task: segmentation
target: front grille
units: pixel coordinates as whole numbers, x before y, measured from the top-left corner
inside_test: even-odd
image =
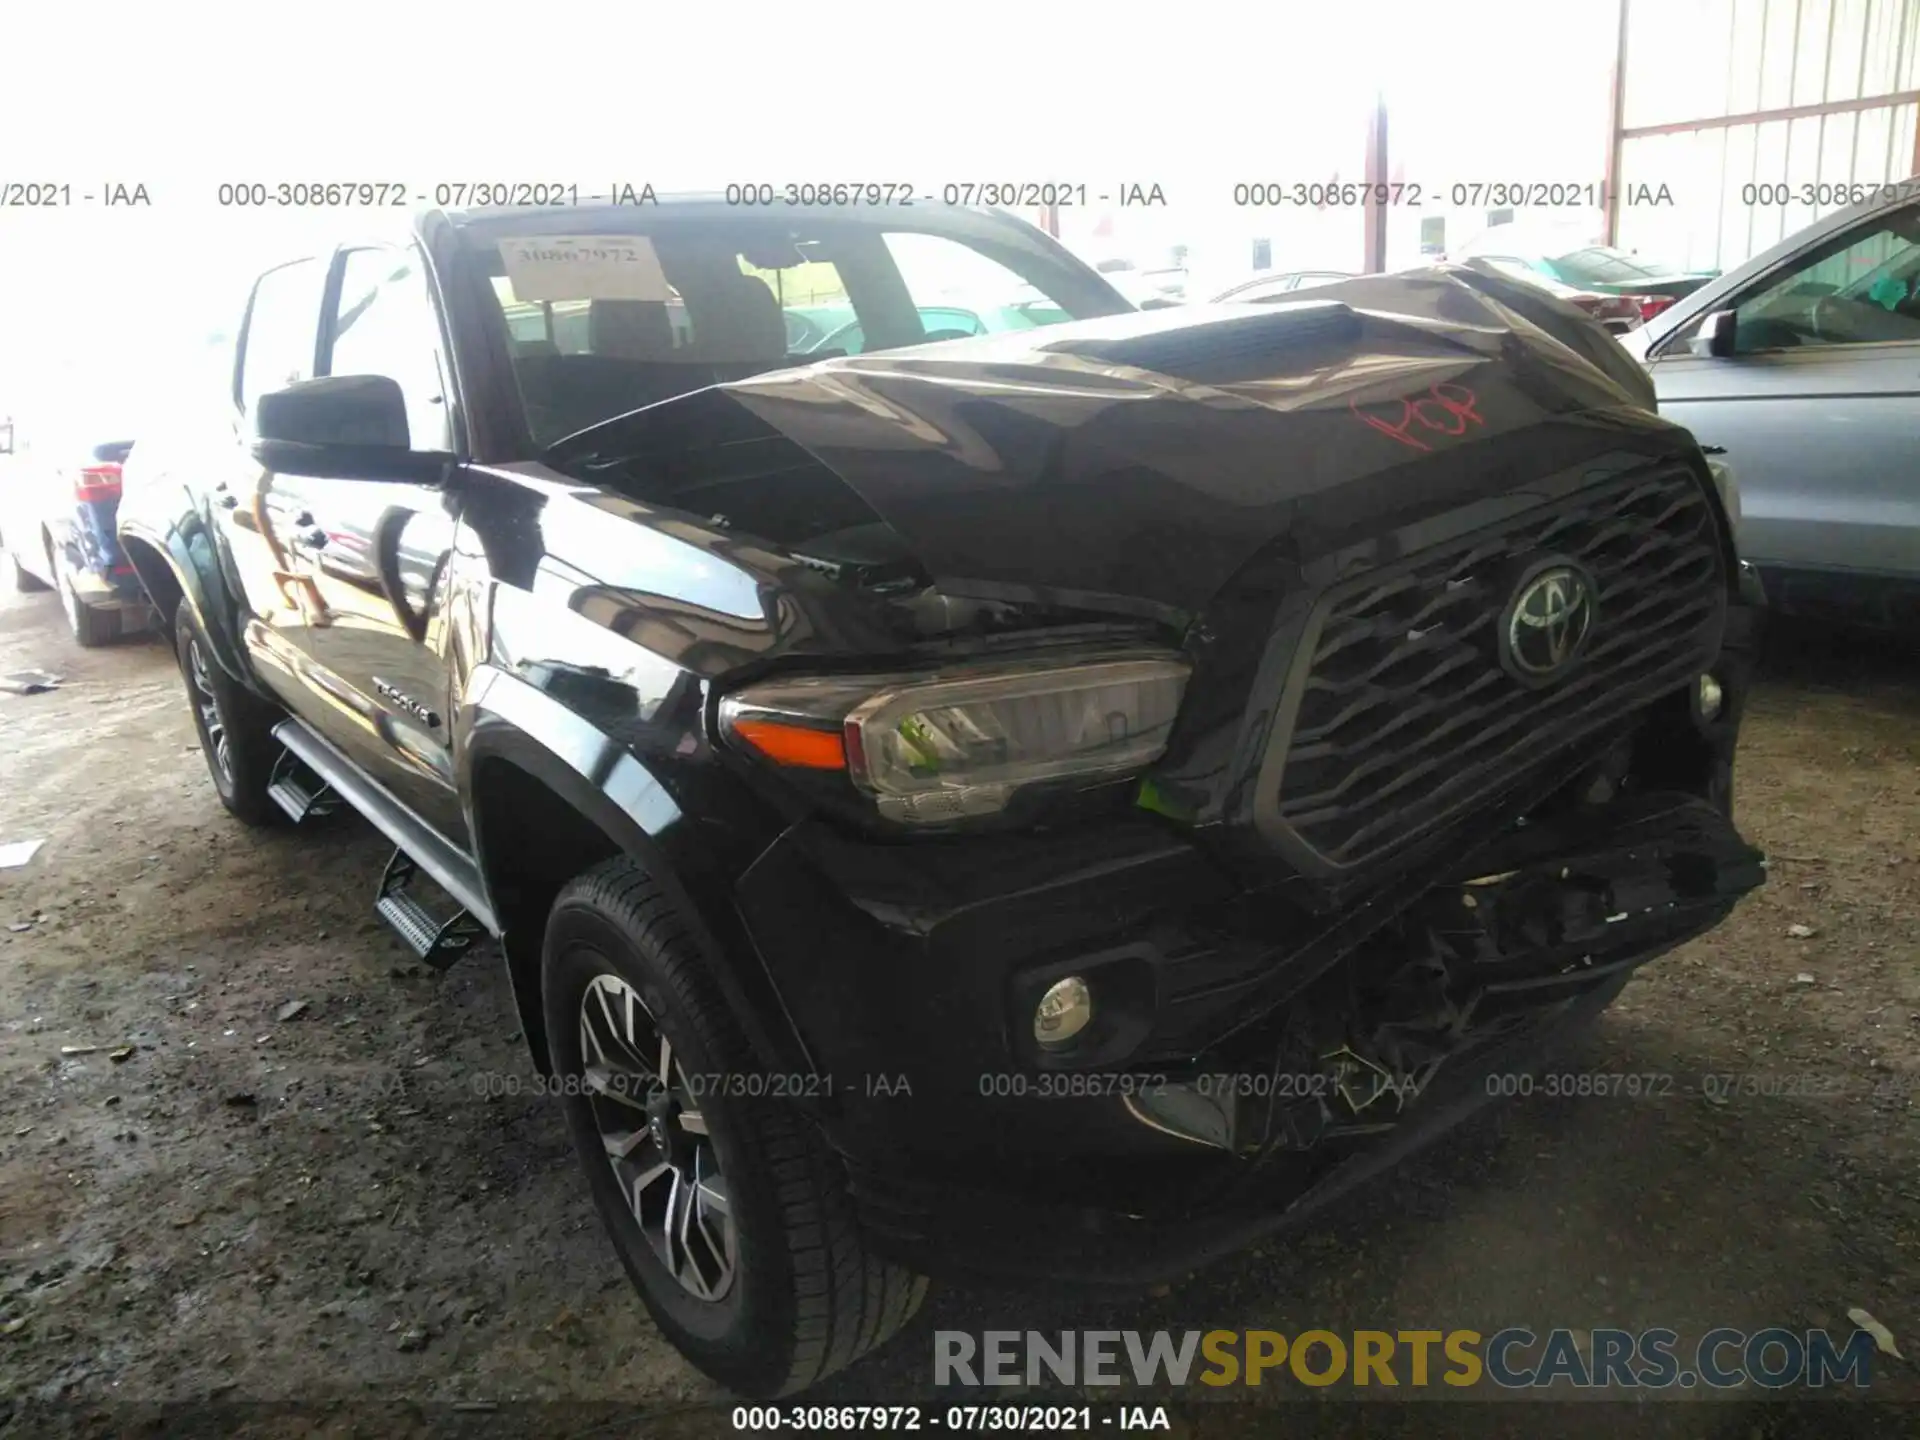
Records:
[[[1261,784],[1275,800],[1268,813],[1325,863],[1347,868],[1378,857],[1447,821],[1579,737],[1617,722],[1698,673],[1716,653],[1725,602],[1725,582],[1713,510],[1692,471],[1673,467],[1605,482],[1331,588],[1305,631],[1311,662],[1295,668],[1278,713],[1294,719],[1270,752]],[[1558,683],[1530,689],[1509,676],[1498,659],[1498,622],[1514,588],[1514,563],[1552,554],[1583,563],[1598,584],[1598,617],[1579,665]]]

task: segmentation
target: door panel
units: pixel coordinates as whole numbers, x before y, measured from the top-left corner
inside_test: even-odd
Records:
[[[1785,259],[1748,284],[1724,305],[1735,313],[1734,354],[1718,357],[1690,353],[1696,324],[1669,337],[1651,367],[1662,414],[1688,427],[1703,444],[1725,446],[1743,498],[1740,542],[1744,556],[1764,568],[1920,575],[1920,430],[1914,425],[1920,393],[1920,205],[1880,212]]]
[[[320,601],[323,619],[306,630],[306,642],[324,705],[317,727],[370,775],[452,843],[468,849],[470,838],[453,777],[451,701],[443,588],[457,521],[448,491],[370,478],[304,480],[301,507],[292,517],[293,548]],[[398,383],[407,407],[409,437],[415,450],[445,452],[451,449],[450,405],[433,292],[417,250],[364,246],[339,252],[333,263],[320,374],[382,374]]]
[[[1652,366],[1662,414],[1691,430],[1702,444],[1725,446],[1743,498],[1740,542],[1744,557],[1765,566],[1920,574],[1920,344],[1889,345],[1816,347],[1721,358],[1685,356],[1662,358]]]
[[[326,623],[309,631],[310,652],[330,695],[322,732],[447,839],[464,844],[467,831],[452,772],[450,671],[447,663],[443,584],[456,527],[445,495],[433,489],[371,480],[309,480],[308,507],[298,534],[301,564],[311,574],[325,608]]]
[[[259,675],[294,713],[305,715],[313,708],[302,679],[311,607],[305,592],[293,579],[297,562],[288,549],[292,517],[303,504],[299,490],[307,481],[265,472],[252,458],[243,428],[238,426],[223,478],[214,483],[209,496],[229,570],[250,618],[246,627],[249,648],[262,663]]]

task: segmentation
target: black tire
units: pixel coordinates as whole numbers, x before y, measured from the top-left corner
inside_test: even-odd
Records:
[[[197,734],[220,801],[231,814],[251,826],[272,826],[288,823],[286,814],[266,793],[281,749],[271,732],[282,716],[276,708],[239,685],[218,663],[189,606],[183,602],[178,609],[175,627],[175,646]],[[217,723],[226,740],[224,757],[213,729]]]
[[[916,1312],[926,1294],[927,1280],[866,1251],[847,1193],[844,1166],[792,1102],[720,1092],[709,1077],[750,1074],[757,1068],[739,1026],[706,973],[697,945],[662,887],[624,857],[598,866],[564,887],[548,917],[543,962],[544,1019],[559,1092],[597,1206],[625,1269],[659,1329],[697,1368],[738,1394],[761,1400],[795,1393],[842,1369],[898,1332]],[[604,986],[622,981],[641,1002],[652,1034],[672,1047],[671,1076],[708,1079],[696,1102],[709,1159],[725,1186],[735,1254],[723,1294],[704,1299],[681,1283],[644,1233],[616,1174],[596,1105],[611,1101],[588,1093],[581,1007]],[[628,1163],[643,1168],[666,1153],[643,1137]]]
[[[70,632],[78,644],[85,648],[95,648],[109,644],[121,635],[119,614],[89,605],[79,594],[63,555],[56,551],[54,565],[57,587]]]
[[[45,591],[48,587],[45,583],[22,567],[4,538],[0,538],[0,570],[6,571],[10,589],[17,593],[29,593]]]

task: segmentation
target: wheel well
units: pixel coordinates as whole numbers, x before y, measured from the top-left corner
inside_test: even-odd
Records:
[[[503,934],[502,942],[523,1029],[537,1066],[545,1074],[550,1068],[542,1016],[540,966],[546,916],[563,885],[598,863],[622,853],[616,840],[537,779],[508,760],[483,759],[472,776],[476,823],[487,884]]]
[[[161,614],[170,633],[183,592],[170,566],[154,547],[144,541],[128,539],[122,541],[122,549],[133,566],[149,597]]]

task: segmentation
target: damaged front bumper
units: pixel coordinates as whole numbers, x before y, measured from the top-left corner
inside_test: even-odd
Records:
[[[796,832],[747,877],[742,911],[809,1044],[824,1128],[847,1159],[864,1224],[877,1244],[924,1270],[1137,1281],[1179,1273],[1319,1206],[1450,1127],[1487,1097],[1486,1076],[1521,1067],[1546,1040],[1603,1008],[1637,967],[1717,924],[1764,876],[1764,862],[1713,801],[1670,791],[1619,798],[1549,823],[1520,825],[1400,903],[1373,906],[1370,932],[1314,972],[1261,897],[1233,894],[1199,851],[1147,826],[1051,873],[1009,836],[971,851],[973,893],[952,893],[959,849],[941,855],[943,907],[909,883],[929,857],[897,846],[891,891],[882,861]],[[1126,1064],[1091,1071],[1047,1067],[1022,1041],[1020,1007],[1049,976],[1104,967],[1129,980],[1142,1014]],[[848,907],[838,883],[859,872],[868,881],[859,906]]]
[[[1619,802],[1576,822],[1533,827],[1486,857],[1502,868],[1440,883],[1334,971],[1293,999],[1280,1023],[1235,1038],[1206,1057],[1220,1068],[1127,1097],[1139,1118],[1192,1141],[1256,1160],[1398,1131],[1440,1080],[1495,1054],[1510,1039],[1552,1027],[1590,995],[1613,991],[1640,965],[1718,922],[1740,896],[1764,881],[1764,862],[1717,809],[1689,795],[1655,795]]]

